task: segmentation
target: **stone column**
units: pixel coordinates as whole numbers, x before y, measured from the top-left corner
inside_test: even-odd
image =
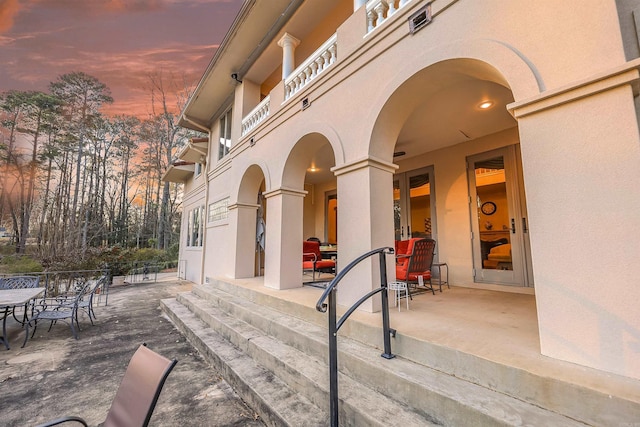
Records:
[[[295,48],[300,44],[300,40],[296,38],[288,33],[285,33],[282,38],[278,41],[278,45],[283,48],[282,76],[283,80],[287,78],[292,72],[295,68]]]
[[[640,299],[639,277],[640,231],[640,138],[634,96],[640,77],[637,69],[622,70],[616,69],[608,76],[598,75],[597,79],[543,94],[537,98],[511,104],[509,108],[518,121],[528,211],[541,351],[544,355],[633,378],[640,379],[640,360],[638,353],[640,314],[637,303]]]
[[[267,202],[266,246],[264,286],[276,289],[286,289],[302,287],[302,252],[303,230],[303,201],[307,192],[303,190],[280,188],[264,194]]]
[[[386,246],[394,247],[393,195],[393,174],[396,168],[393,164],[369,157],[369,158],[334,168],[333,170],[337,177],[338,197],[338,268],[342,268],[359,256],[371,250]],[[363,262],[346,276],[339,285],[338,304],[350,306],[368,292],[380,286],[380,269],[377,255]],[[362,305],[361,310],[372,312],[379,311],[381,306],[380,296],[376,296]],[[394,256],[387,256],[387,274],[389,282],[395,278]]]

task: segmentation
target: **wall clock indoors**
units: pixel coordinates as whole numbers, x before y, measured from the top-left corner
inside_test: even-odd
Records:
[[[495,213],[496,211],[496,204],[493,202],[488,201],[490,202],[484,202],[481,206],[481,210],[483,214],[487,215],[491,215]]]

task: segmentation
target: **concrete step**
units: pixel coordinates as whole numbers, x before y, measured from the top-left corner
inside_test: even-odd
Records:
[[[324,361],[287,345],[245,322],[193,294],[182,294],[179,302],[183,304],[217,333],[239,348],[261,366],[267,369],[301,395],[308,399],[323,410],[325,420],[329,416],[329,398],[328,367]],[[427,415],[423,416],[403,403],[394,401],[341,374],[339,381],[341,400],[340,411],[341,425],[385,426],[398,424],[403,425],[436,425]]]
[[[593,426],[622,426],[640,420],[640,393],[637,382],[558,360],[545,360],[552,368],[542,372],[506,365],[468,353],[408,336],[399,331],[392,341],[392,350],[394,354],[416,363],[484,387],[579,421]],[[222,296],[227,299],[232,296],[241,303],[228,306],[226,310],[235,310],[234,315],[243,316],[242,302],[253,303],[258,307],[265,307],[276,309],[275,319],[283,312],[292,318],[293,329],[301,329],[314,325],[321,331],[318,340],[326,344],[326,314],[315,311],[315,302],[285,300],[273,292],[262,292],[222,280],[212,280],[210,284],[195,287],[193,292],[210,299],[213,291],[221,291],[215,298]],[[356,342],[382,349],[381,327],[359,321],[352,316],[343,326],[339,333],[340,338],[349,338]],[[305,352],[310,351],[308,340],[293,345]],[[307,323],[298,326],[296,318]],[[271,333],[278,333],[281,328],[273,328]],[[566,378],[581,380],[576,383]]]
[[[194,346],[203,354],[207,361],[223,374],[224,378],[249,406],[257,412],[265,423],[270,426],[329,426],[326,414],[315,405],[293,390],[285,383],[255,361],[247,354],[216,333],[185,306],[173,299],[161,300],[161,306],[174,323]]]
[[[340,337],[339,347],[341,412],[342,425],[427,425],[431,424],[492,426],[499,425],[584,425],[568,418],[502,394],[434,370],[400,357],[391,360],[381,359],[379,350],[350,339]],[[209,286],[195,286],[193,292],[179,295],[177,299],[219,334],[243,350],[259,363],[325,411],[328,411],[328,368],[325,362],[328,353],[326,330],[312,323]]]

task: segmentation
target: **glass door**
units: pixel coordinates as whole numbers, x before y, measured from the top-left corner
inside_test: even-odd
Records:
[[[520,172],[518,167],[516,146],[512,146],[468,158],[469,172],[470,210],[472,222],[472,238],[474,269],[474,280],[478,282],[495,283],[518,286],[533,286],[532,279],[529,275],[528,261],[530,254],[526,216],[526,206]]]
[[[394,178],[394,224],[396,240],[406,240],[412,237],[426,237],[436,239],[435,232],[435,213],[433,175],[433,166],[404,173],[396,174]]]

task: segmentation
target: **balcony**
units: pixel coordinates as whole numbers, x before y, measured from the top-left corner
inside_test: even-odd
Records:
[[[338,59],[337,32],[331,36],[301,64],[284,79],[284,92],[283,105],[291,98],[306,87],[319,76],[332,66]],[[369,0],[365,5],[366,29],[362,34],[365,38],[380,27],[413,0]],[[271,96],[267,96],[250,112],[241,121],[241,137],[245,136],[270,116],[279,106],[270,107]],[[274,100],[280,99],[281,94],[276,94]]]
[[[410,0],[371,0],[366,3],[367,29],[367,34],[371,33],[406,4],[410,2]]]
[[[266,96],[242,121],[241,128],[241,136],[245,135],[268,117],[270,112],[270,96]]]
[[[335,33],[318,49],[309,57],[285,79],[285,101],[301,90],[328,68],[337,60],[337,35]]]

